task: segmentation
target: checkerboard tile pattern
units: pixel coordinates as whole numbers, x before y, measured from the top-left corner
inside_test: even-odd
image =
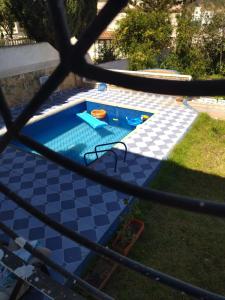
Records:
[[[3,154],[0,155],[0,181],[28,201],[36,208],[47,215],[54,220],[83,235],[95,242],[100,241],[107,232],[112,224],[118,217],[126,205],[121,201],[125,196],[121,194],[114,192],[87,179],[81,178],[78,174],[74,174],[44,159],[39,156],[17,150],[12,147],[8,147]],[[14,230],[20,235],[29,240],[37,239],[45,246],[52,250],[52,258],[64,266],[71,271],[75,271],[87,257],[90,251],[65,238],[20,208],[10,200],[0,194],[0,219],[8,226]],[[1,239],[6,237],[0,236]]]
[[[0,180],[28,201],[35,207],[60,223],[96,242],[102,242],[127,206],[126,195],[109,189],[96,183],[64,169],[49,161],[39,156],[21,151],[9,146],[0,157]],[[115,145],[114,150],[119,154],[118,171],[114,173],[114,158],[109,154],[104,155],[90,167],[114,177],[143,186],[159,167],[161,160],[166,159],[173,146],[180,140],[197,116],[196,112],[186,107],[175,103],[174,97],[123,90],[110,89],[105,92],[100,92],[95,89],[88,90],[84,89],[74,89],[55,95],[39,110],[38,114],[46,114],[63,103],[76,103],[77,99],[98,100],[117,105],[125,105],[158,111],[148,120],[123,139],[128,148],[128,152],[126,162],[123,161],[124,150],[121,144]],[[20,235],[30,240],[37,239],[45,246],[52,250],[52,258],[72,272],[79,269],[91,251],[65,238],[20,208],[10,200],[0,194],[0,219]],[[22,108],[17,108],[12,111],[14,118],[18,115]],[[1,121],[0,127],[4,125]],[[60,281],[61,278],[55,275]]]
[[[118,150],[121,158],[118,165],[118,170],[116,175],[114,171],[114,157],[108,154],[100,158],[93,166],[96,170],[106,173],[108,175],[115,176],[123,180],[142,185],[146,183],[159,166],[161,160],[166,159],[171,150],[175,145],[183,136],[197,116],[196,112],[186,107],[176,104],[174,96],[167,96],[142,93],[122,91],[121,93],[116,90],[110,90],[105,99],[104,93],[95,90],[89,92],[90,96],[86,94],[86,98],[102,100],[115,103],[119,105],[127,105],[155,111],[157,111],[151,118],[144,123],[138,126],[133,132],[123,139],[128,148],[128,152],[127,161],[124,163],[122,159],[123,155],[123,146],[119,144],[113,148]],[[85,98],[85,93],[81,93]],[[74,96],[74,100],[78,96]]]

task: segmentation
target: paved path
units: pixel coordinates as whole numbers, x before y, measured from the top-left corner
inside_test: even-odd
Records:
[[[193,108],[199,112],[203,112],[209,114],[212,118],[221,120],[225,120],[225,105],[209,104],[200,103],[192,101],[188,102],[188,104]]]

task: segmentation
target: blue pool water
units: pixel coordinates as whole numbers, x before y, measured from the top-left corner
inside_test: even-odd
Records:
[[[43,144],[53,150],[84,165],[84,153],[94,151],[95,145],[113,142],[121,140],[135,128],[127,124],[126,117],[133,118],[139,117],[144,114],[150,116],[153,114],[139,111],[121,108],[86,101],[75,106],[71,107],[25,127],[22,132]],[[76,114],[84,111],[91,112],[92,109],[101,109],[99,108],[107,110],[107,117],[103,120],[109,124],[105,128],[94,129],[86,123],[76,116]],[[95,154],[91,154],[87,156],[88,164],[97,158]],[[25,148],[23,146],[17,143],[17,146]],[[105,153],[100,153],[99,156],[103,155]],[[106,148],[111,149],[111,145]]]

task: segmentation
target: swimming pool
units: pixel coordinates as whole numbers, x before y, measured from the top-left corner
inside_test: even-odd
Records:
[[[136,118],[145,115],[152,116],[152,113],[147,113],[143,111],[127,109],[128,108],[117,107],[89,101],[85,101],[83,102],[51,115],[38,121],[28,125],[23,128],[22,132],[36,140],[42,144],[59,153],[84,165],[84,155],[88,152],[94,151],[96,145],[121,141],[128,134],[136,128],[129,125],[126,118]],[[94,109],[102,109],[106,110],[107,114],[103,120],[109,124],[103,128],[94,129],[89,125],[76,116],[76,114],[85,111],[89,113]],[[90,154],[86,156],[88,164],[96,160],[96,154]],[[99,150],[111,149],[113,145],[110,145],[103,148],[99,147]],[[28,150],[29,150],[17,142],[14,143],[19,147]],[[106,152],[101,152],[98,156],[102,156]]]

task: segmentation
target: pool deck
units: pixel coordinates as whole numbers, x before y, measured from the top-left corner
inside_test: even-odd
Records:
[[[0,181],[24,198],[37,208],[55,220],[95,242],[105,243],[115,228],[120,216],[127,208],[126,195],[109,189],[96,183],[64,169],[49,161],[39,156],[18,150],[13,147],[8,147],[0,157]],[[112,89],[102,92],[95,89],[74,89],[55,95],[49,103],[44,105],[37,115],[41,117],[62,108],[62,103],[66,106],[83,100],[98,101],[108,104],[154,112],[153,116],[123,139],[128,149],[127,159],[124,163],[121,156],[119,160],[117,173],[114,172],[114,158],[108,154],[103,156],[95,163],[91,167],[110,176],[115,176],[127,182],[131,182],[142,186],[148,183],[158,168],[162,160],[167,158],[174,145],[181,139],[190,127],[197,115],[195,111],[181,104],[176,103],[175,97],[144,93],[125,90]],[[65,267],[68,271],[80,273],[90,252],[90,251],[78,245],[49,228],[2,195],[0,195],[0,220],[17,232],[21,236],[29,240],[39,239],[42,244],[52,250],[51,258]],[[123,156],[122,146],[115,146],[116,151]],[[21,108],[13,109],[14,118],[20,112]],[[0,239],[4,237],[0,232]],[[55,278],[62,279],[54,274]]]

